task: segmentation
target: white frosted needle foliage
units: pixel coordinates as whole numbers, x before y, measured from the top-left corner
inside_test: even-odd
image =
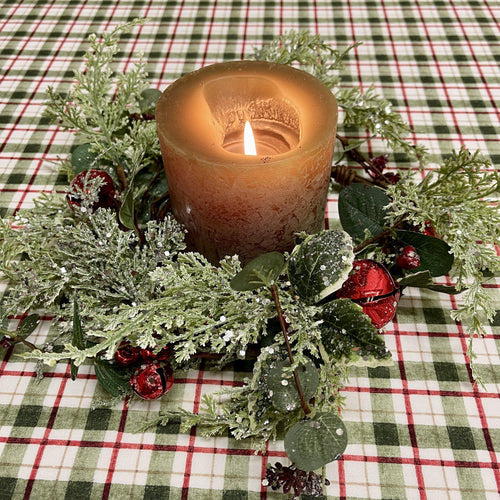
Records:
[[[468,353],[472,358],[472,335],[477,334],[485,334],[484,324],[487,319],[491,320],[495,313],[490,294],[481,286],[485,279],[484,273],[500,271],[500,262],[493,246],[500,241],[500,215],[495,197],[500,193],[500,171],[477,152],[473,154],[463,147],[460,151],[454,153],[438,168],[429,174],[418,184],[411,182],[401,182],[388,188],[388,194],[393,200],[389,207],[391,217],[390,224],[402,217],[417,226],[424,228],[426,223],[430,222],[438,235],[450,245],[454,260],[450,274],[458,289],[464,290],[457,310],[452,313],[454,319],[464,321],[471,336]]]
[[[114,211],[100,209],[93,213],[77,207],[74,212],[69,208],[64,196],[57,195],[42,195],[36,202],[36,208],[21,213],[12,221],[2,220],[0,226],[0,236],[3,240],[0,270],[10,281],[9,293],[3,304],[5,314],[15,314],[36,308],[43,308],[46,312],[59,318],[67,315],[74,297],[80,302],[82,315],[101,310],[107,314],[123,304],[133,304],[148,300],[156,293],[148,274],[162,262],[174,258],[184,247],[184,231],[175,220],[169,217],[161,222],[149,222],[144,229],[146,245],[140,246],[135,232],[120,229]]]
[[[126,73],[117,72],[114,59],[119,50],[119,35],[146,21],[138,19],[119,26],[101,37],[94,34],[89,36],[89,47],[84,56],[84,63],[82,69],[75,72],[75,81],[65,94],[48,87],[48,100],[45,115],[64,129],[75,131],[81,142],[90,143],[92,152],[96,154],[97,159],[96,166],[101,167],[108,162],[120,167],[128,174],[140,164],[142,168],[155,162],[161,156],[155,121],[131,121],[132,116],[140,112],[139,103],[143,91],[149,87],[147,79],[146,64],[141,53],[135,63],[130,66]],[[115,176],[114,168],[107,168],[110,175]]]
[[[237,292],[230,287],[230,280],[242,269],[238,257],[228,258],[215,267],[199,254],[184,252],[184,231],[172,218],[148,223],[144,231],[145,244],[141,245],[134,231],[123,231],[119,226],[114,212],[101,209],[95,212],[70,210],[63,196],[55,195],[39,198],[36,208],[17,218],[17,224],[24,224],[21,230],[13,229],[9,221],[2,221],[2,271],[11,282],[10,292],[4,303],[4,315],[15,314],[41,307],[57,318],[71,318],[72,302],[77,300],[84,321],[85,335],[98,341],[99,345],[80,350],[68,343],[62,353],[33,351],[30,356],[52,363],[61,359],[73,359],[79,364],[89,357],[104,353],[109,360],[121,341],[126,338],[143,348],[174,344],[176,360],[180,363],[187,361],[199,350],[223,354],[223,360],[237,357],[267,332],[267,323],[276,313],[267,288],[246,292]],[[297,303],[289,293],[283,293],[283,306],[290,318],[290,325],[299,332],[290,339],[300,362],[303,349],[315,350],[314,338],[319,336],[314,317],[316,310]],[[71,334],[71,322],[62,323],[62,333]]]

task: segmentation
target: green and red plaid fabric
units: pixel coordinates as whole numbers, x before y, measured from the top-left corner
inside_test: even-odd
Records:
[[[353,51],[344,71],[343,86],[375,87],[413,127],[412,140],[428,147],[436,162],[464,144],[472,150],[479,149],[497,165],[500,160],[500,116],[497,97],[500,91],[500,3],[491,0],[54,0],[32,1],[0,0],[0,215],[4,216],[29,206],[41,192],[63,188],[65,182],[52,162],[68,153],[76,138],[49,124],[42,114],[48,85],[63,93],[72,83],[73,71],[80,67],[89,33],[100,33],[135,17],[149,17],[152,21],[121,38],[120,69],[125,70],[144,51],[152,86],[163,89],[183,73],[211,63],[244,58],[256,48],[291,29],[309,29],[340,49],[358,40],[364,43]],[[151,402],[133,401],[131,405],[90,411],[91,404],[103,396],[91,366],[83,366],[73,383],[68,365],[60,364],[39,383],[35,378],[35,364],[18,358],[12,350],[7,350],[0,364],[0,498],[30,499],[197,499],[226,500],[283,498],[261,485],[267,463],[286,460],[282,443],[270,443],[266,453],[257,455],[248,443],[225,437],[203,440],[195,429],[185,435],[176,423],[138,433],[138,429],[161,409],[178,407],[197,412],[202,395],[238,383],[244,375],[244,365],[236,371],[213,372],[205,369],[176,374],[176,386],[165,400]],[[343,415],[349,432],[349,444],[343,458],[327,466],[327,498],[499,499],[500,473],[497,453],[500,447],[499,351],[500,313],[496,317],[487,339],[475,342],[476,365],[486,384],[484,390],[473,385],[463,327],[450,319],[449,311],[457,306],[458,297],[408,290],[400,303],[396,320],[383,333],[394,360],[393,367],[352,369]],[[336,223],[336,195],[331,195],[326,216],[331,227]],[[41,343],[48,332],[48,321],[43,321],[36,331],[36,343]],[[493,279],[486,286],[500,303],[500,281]],[[381,145],[373,140],[365,145],[367,153],[380,153]],[[409,167],[398,154],[390,160]],[[349,138],[359,137],[358,132],[344,131]]]

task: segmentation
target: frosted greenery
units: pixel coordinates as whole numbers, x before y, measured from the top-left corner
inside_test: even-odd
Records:
[[[253,447],[264,452],[266,442],[271,439],[283,438],[284,433],[304,416],[298,404],[288,411],[279,411],[273,405],[266,381],[271,363],[278,358],[276,353],[282,352],[279,340],[263,349],[254,364],[252,376],[245,379],[242,387],[231,388],[221,392],[223,404],[219,406],[217,395],[205,395],[202,400],[202,404],[198,414],[193,414],[184,410],[162,411],[158,419],[148,423],[148,427],[160,423],[164,425],[170,421],[180,419],[182,430],[187,431],[194,425],[199,426],[200,434],[206,437],[223,434],[229,430],[236,440],[251,438]],[[318,411],[326,411],[337,413],[342,405],[344,398],[338,393],[345,381],[347,365],[335,362],[323,351],[319,372],[320,382],[314,395],[315,401],[312,416]],[[303,337],[295,340],[295,355],[302,354],[300,365],[306,360],[304,348],[311,345],[311,339]],[[316,332],[313,339],[320,350],[321,343]],[[274,339],[280,339],[279,334]],[[299,365],[297,359],[295,365]]]
[[[426,222],[430,220],[437,234],[449,244],[454,258],[454,264],[449,276],[455,281],[458,289],[465,289],[460,299],[458,310],[451,312],[454,319],[464,321],[471,336],[468,354],[473,358],[472,345],[472,334],[482,335],[486,333],[483,325],[494,316],[495,312],[490,296],[482,286],[486,273],[494,273],[500,271],[500,263],[494,245],[500,241],[500,214],[496,203],[492,196],[500,194],[500,172],[492,163],[477,152],[473,154],[463,147],[459,152],[455,152],[447,158],[443,165],[428,174],[420,183],[408,182],[399,183],[389,187],[387,193],[393,199],[390,205],[391,223],[403,218],[414,224],[423,228]]]
[[[260,60],[289,65],[295,65],[312,74],[330,88],[336,86],[340,80],[339,72],[343,67],[343,61],[348,55],[359,43],[353,45],[341,51],[330,46],[318,35],[313,35],[307,31],[296,32],[291,30],[272,42],[254,51],[253,58]]]
[[[260,450],[267,440],[276,438],[279,430],[285,430],[304,417],[299,405],[292,411],[277,411],[269,403],[269,392],[265,380],[269,364],[284,354],[284,338],[273,322],[276,312],[269,288],[240,292],[231,288],[230,281],[242,268],[237,256],[225,258],[216,268],[199,254],[184,252],[184,232],[170,217],[162,222],[150,222],[145,230],[146,244],[140,245],[135,232],[121,230],[113,211],[100,209],[95,212],[69,209],[63,195],[45,195],[37,201],[36,208],[18,216],[12,223],[2,220],[3,256],[1,270],[10,280],[10,292],[4,302],[4,316],[43,307],[45,313],[55,315],[54,330],[59,349],[40,347],[24,355],[52,365],[59,361],[71,359],[77,366],[89,358],[111,359],[120,342],[125,339],[139,346],[159,349],[167,344],[174,347],[176,365],[183,368],[199,351],[220,354],[219,365],[247,356],[249,347],[263,341],[263,347],[257,355],[253,372],[244,385],[225,392],[220,417],[213,414],[214,399],[205,398],[206,408],[197,415],[174,411],[161,415],[161,420],[182,416],[186,427],[196,421],[208,435],[229,430],[236,439],[253,438]],[[338,391],[343,379],[343,368],[336,367],[334,357],[321,353],[320,306],[307,306],[296,298],[289,283],[284,278],[279,285],[281,305],[289,327],[289,338],[295,362],[287,371],[305,364],[312,358],[321,359],[324,366],[320,371],[321,384],[315,396],[318,407],[336,411],[341,403]],[[71,341],[73,300],[79,304],[87,347],[78,349]]]
[[[88,211],[73,212],[62,195],[42,195],[36,202],[35,208],[18,214],[13,221],[1,220],[0,237],[3,241],[1,271],[13,285],[3,303],[4,314],[14,314],[42,307],[46,312],[59,318],[67,315],[68,300],[76,296],[81,305],[82,313],[90,315],[95,310],[113,311],[115,307],[149,300],[154,295],[154,286],[149,277],[149,273],[165,260],[174,258],[180,250],[184,249],[184,232],[174,219],[168,218],[161,222],[149,222],[144,232],[148,245],[139,246],[135,232],[120,229],[114,211],[100,210],[92,214]]]
[[[154,120],[148,121],[137,120],[134,116],[140,112],[139,103],[143,91],[149,87],[143,55],[139,53],[137,62],[131,64],[125,73],[116,71],[113,61],[118,49],[117,39],[121,33],[128,31],[146,20],[134,20],[98,37],[94,34],[89,36],[89,47],[84,56],[83,68],[75,73],[75,82],[67,94],[61,94],[51,87],[47,88],[49,98],[46,109],[46,117],[66,130],[74,130],[81,143],[91,143],[93,151],[96,155],[95,168],[105,169],[117,180],[121,174],[120,169],[128,176],[141,165],[141,169],[156,162],[161,155]]]
[[[143,347],[175,344],[176,360],[180,363],[186,361],[201,348],[214,353],[224,353],[223,360],[245,356],[247,345],[255,343],[268,332],[267,321],[276,315],[268,289],[251,292],[237,292],[231,288],[230,281],[242,267],[237,256],[224,259],[217,268],[199,254],[184,252],[184,230],[170,217],[161,222],[149,222],[144,233],[146,243],[140,246],[136,232],[121,230],[114,212],[102,209],[92,213],[88,210],[71,210],[62,195],[43,195],[37,202],[35,208],[19,215],[12,221],[2,220],[0,236],[3,240],[1,270],[12,285],[3,305],[4,316],[42,307],[57,319],[71,316],[72,299],[76,300],[85,319],[85,334],[99,341],[99,345],[81,351],[68,344],[66,351],[55,353],[32,352],[32,356],[51,362],[63,359],[74,359],[78,364],[105,351],[107,358],[111,358],[120,341],[126,338]],[[316,308],[306,306],[294,298],[288,285],[284,282],[281,286],[283,308],[292,329],[297,332],[289,338],[298,364],[304,361],[304,351],[317,354],[316,342],[320,337]],[[284,341],[278,336],[278,345]]]
[[[344,110],[344,116],[343,127],[353,126],[365,128],[374,136],[383,138],[391,150],[404,152],[411,158],[418,159],[422,164],[427,161],[428,154],[425,147],[421,145],[415,145],[405,139],[412,130],[399,114],[393,111],[391,103],[377,94],[372,85],[363,93],[358,87],[338,89],[335,93],[339,106]]]

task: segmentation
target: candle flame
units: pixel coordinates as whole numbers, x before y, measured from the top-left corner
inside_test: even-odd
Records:
[[[244,131],[244,155],[257,155],[255,141],[253,131],[250,123],[246,120]]]

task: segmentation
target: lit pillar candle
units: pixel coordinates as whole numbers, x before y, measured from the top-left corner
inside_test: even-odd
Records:
[[[293,246],[295,232],[316,233],[324,227],[324,215],[337,123],[337,104],[330,90],[318,80],[307,73],[288,66],[256,61],[241,61],[210,65],[182,77],[166,89],[157,105],[156,116],[159,137],[174,216],[187,228],[189,246],[203,254],[215,264],[225,255],[239,254],[244,262],[268,251],[289,251]],[[255,139],[255,151],[244,153],[245,122],[250,123]]]

